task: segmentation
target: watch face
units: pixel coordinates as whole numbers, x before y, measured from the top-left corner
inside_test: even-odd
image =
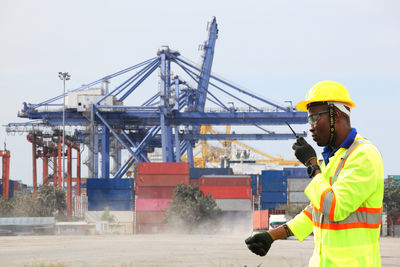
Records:
[[[317,165],[312,165],[307,167],[307,172],[310,178],[312,178],[313,174],[314,174],[315,170],[319,169],[319,166]]]

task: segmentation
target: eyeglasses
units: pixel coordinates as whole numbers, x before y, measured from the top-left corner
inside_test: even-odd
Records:
[[[308,115],[308,123],[312,126],[314,127],[319,120],[320,119],[320,115],[325,113],[329,113],[329,111],[327,110],[325,111],[323,111],[316,113]]]

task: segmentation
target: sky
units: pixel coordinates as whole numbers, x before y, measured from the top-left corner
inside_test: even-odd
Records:
[[[332,1],[269,1],[177,1],[90,1],[54,1],[0,0],[0,88],[2,95],[0,124],[27,121],[16,116],[23,102],[38,103],[63,93],[63,86],[57,75],[58,71],[68,71],[71,75],[71,80],[67,82],[67,89],[75,89],[84,84],[156,56],[157,50],[165,45],[180,52],[184,57],[200,64],[201,52],[198,48],[207,38],[206,25],[215,15],[219,30],[213,62],[213,72],[243,87],[280,103],[302,101],[311,86],[320,80],[335,80],[345,85],[356,105],[351,115],[352,125],[363,136],[375,143],[381,152],[384,161],[385,175],[400,174],[397,152],[400,148],[398,106],[400,99],[400,0]],[[3,126],[0,130],[0,150],[6,144],[11,153],[11,163],[10,178],[32,184],[31,144],[26,141],[26,135],[7,135]],[[247,142],[273,156],[282,155],[289,160],[293,158],[292,141],[277,141]],[[149,82],[147,88],[137,93],[138,98],[150,90],[157,90],[158,84]],[[308,125],[294,125],[296,131],[308,131]],[[318,152],[322,149],[314,145]]]

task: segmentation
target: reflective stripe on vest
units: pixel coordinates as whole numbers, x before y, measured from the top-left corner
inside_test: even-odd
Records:
[[[312,221],[313,221],[312,217],[312,213],[313,209],[311,204],[309,204],[303,211],[304,214]]]
[[[336,222],[334,220],[334,213],[336,202],[336,197],[332,189],[329,189],[321,194],[321,209],[319,210],[312,206],[312,220],[314,225],[323,229],[338,230],[356,228],[379,228],[381,221],[381,214],[382,208],[374,208],[360,207],[349,215],[346,219]],[[369,143],[366,139],[358,139],[352,144],[341,158],[341,159],[333,177],[330,177],[330,184],[335,183],[341,170],[344,166],[346,161],[349,156],[359,145]],[[303,212],[308,216],[307,211],[308,206]]]
[[[323,214],[315,209],[313,210],[312,215],[314,225],[324,229],[329,229],[336,230],[358,228],[373,228],[371,229],[379,228],[381,221],[381,213],[371,213],[366,211],[360,208],[358,210],[352,213],[345,219],[341,221],[335,222],[330,220],[327,216],[323,216]],[[377,209],[381,211],[383,209]]]

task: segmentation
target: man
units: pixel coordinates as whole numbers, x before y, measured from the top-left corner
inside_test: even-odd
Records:
[[[345,87],[337,82],[329,81],[322,81],[314,85],[306,96],[306,100],[297,103],[297,110],[308,111],[308,120],[313,139],[319,146],[323,146],[322,159],[317,161],[315,150],[301,137],[297,139],[293,146],[296,156],[307,168],[308,174],[312,179],[304,192],[311,202],[303,211],[285,225],[267,232],[255,233],[245,241],[249,249],[254,253],[261,256],[265,256],[274,240],[285,238],[293,234],[300,242],[313,232],[315,245],[313,254],[309,262],[309,266],[381,266],[379,248],[379,241],[384,182],[383,177],[383,166],[380,153],[372,143],[359,135],[355,128],[351,128],[350,121],[350,111],[355,105]]]

